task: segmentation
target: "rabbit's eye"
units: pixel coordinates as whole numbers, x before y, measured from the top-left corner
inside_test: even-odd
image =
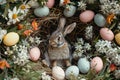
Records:
[[[58,37],[58,41],[60,41],[60,37]]]

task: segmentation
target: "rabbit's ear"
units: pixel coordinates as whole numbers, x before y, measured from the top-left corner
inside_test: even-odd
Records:
[[[63,31],[64,25],[65,27],[66,19],[64,18],[60,18],[59,25],[58,26],[58,30]]]
[[[67,26],[64,32],[64,36],[66,36],[66,34],[68,34],[72,32],[76,26],[76,23],[75,22]]]

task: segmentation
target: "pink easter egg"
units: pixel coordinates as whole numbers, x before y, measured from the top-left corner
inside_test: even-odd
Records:
[[[35,47],[31,49],[29,53],[31,61],[32,60],[33,61],[37,61],[39,59],[40,55],[40,49],[37,47]]]
[[[103,62],[101,58],[99,57],[94,57],[91,61],[91,68],[95,70],[96,72],[100,72],[103,68]]]
[[[48,0],[47,4],[46,4],[48,8],[52,8],[54,5],[55,1],[53,0]]]
[[[87,11],[82,12],[79,17],[81,22],[85,23],[89,22],[93,19],[95,14],[94,13],[94,12],[90,10],[85,10]]]
[[[100,34],[102,38],[102,39],[106,40],[111,41],[114,39],[114,35],[112,31],[110,29],[106,28],[101,28],[100,30]]]

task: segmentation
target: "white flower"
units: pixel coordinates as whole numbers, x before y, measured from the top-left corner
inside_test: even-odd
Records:
[[[45,73],[47,72],[43,72],[42,75],[42,80],[52,80],[50,76]]]
[[[15,24],[15,23],[20,21],[19,18],[21,17],[18,16],[19,10],[18,8],[18,11],[16,7],[14,7],[12,12],[9,8],[8,12],[8,16],[9,20],[7,23],[8,25]]]
[[[86,26],[85,33],[85,38],[88,39],[92,39],[93,35],[93,26],[88,26],[87,28]]]
[[[120,5],[118,1],[112,0],[113,1],[107,0],[100,0],[101,4],[100,8],[101,6],[101,11],[105,14],[110,14],[111,13],[116,14],[120,14]]]
[[[4,30],[0,28],[0,43],[1,43],[4,36],[7,32],[7,30]]]
[[[85,43],[84,45],[84,49],[88,51],[91,50],[91,45],[89,43]]]
[[[79,2],[78,3],[78,9],[81,10],[86,10],[86,3],[82,1],[81,1]]]
[[[28,13],[30,7],[27,3],[26,5],[26,1],[24,2],[22,2],[24,3],[20,5],[19,10],[20,8],[20,13],[25,14],[25,16],[27,12]]]
[[[98,41],[95,45],[96,51],[100,53],[106,53],[112,46],[111,47],[111,42],[106,40],[98,40]]]

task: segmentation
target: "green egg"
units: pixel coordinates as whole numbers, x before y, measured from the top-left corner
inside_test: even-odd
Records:
[[[76,77],[78,77],[79,73],[79,68],[77,66],[73,65],[69,67],[68,67],[65,72],[67,78],[68,78],[72,75]]]
[[[104,27],[104,26],[106,22],[106,20],[102,14],[96,14],[94,18],[94,21],[96,25],[100,27]]]
[[[78,62],[78,67],[81,73],[87,73],[89,71],[90,67],[90,62],[86,59],[88,58],[80,58]]]
[[[48,15],[49,13],[49,8],[46,6],[42,7],[39,7],[34,10],[34,14],[38,17],[44,17]]]

